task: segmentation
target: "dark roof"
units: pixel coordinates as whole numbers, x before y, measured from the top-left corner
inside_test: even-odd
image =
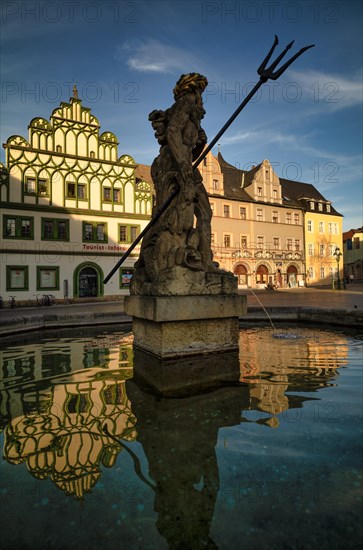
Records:
[[[255,175],[261,167],[261,163],[248,171],[239,169],[225,161],[221,153],[219,151],[217,159],[220,165],[224,180],[224,188],[225,198],[236,199],[244,201],[257,202],[243,189],[249,186],[252,182]],[[310,200],[317,201],[328,202],[320,192],[311,184],[279,178],[282,189],[283,205],[290,207],[302,208],[305,210],[310,210]],[[341,215],[331,205],[331,209],[330,214],[335,215]],[[244,177],[244,188],[241,188],[243,175]]]
[[[345,232],[343,232],[343,242],[344,242],[350,239],[357,233],[362,233],[363,231],[363,227],[356,229],[350,229],[349,231]]]

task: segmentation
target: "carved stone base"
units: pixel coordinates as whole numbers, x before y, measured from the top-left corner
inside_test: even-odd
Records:
[[[215,296],[174,296],[170,297],[142,296],[129,296],[125,298],[125,312],[133,317],[134,346],[160,358],[179,357],[237,350],[239,346],[239,317],[246,313],[246,297],[238,295],[217,295]]]
[[[232,273],[218,269],[209,272],[199,271],[194,271],[180,266],[176,266],[158,274],[158,279],[154,282],[149,281],[144,269],[138,269],[135,273],[132,279],[130,288],[131,294],[149,296],[188,296],[211,295],[226,295],[237,294],[238,290],[238,280]]]

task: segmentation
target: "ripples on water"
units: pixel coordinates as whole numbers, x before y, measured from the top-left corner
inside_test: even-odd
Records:
[[[2,366],[1,409],[3,460],[0,465],[2,515],[2,548],[105,548],[218,548],[222,549],[339,548],[356,548],[361,540],[362,436],[362,339],[351,333],[296,327],[283,329],[252,328],[241,331],[240,352],[235,379],[200,394],[163,397],[144,388],[133,378],[132,334],[119,331],[79,329],[76,338],[72,332],[46,333],[43,339],[28,335],[0,349],[0,361]],[[215,360],[223,370],[222,356]],[[186,369],[195,368],[190,360]]]

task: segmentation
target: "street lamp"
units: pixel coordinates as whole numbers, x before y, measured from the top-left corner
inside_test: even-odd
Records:
[[[337,289],[340,290],[341,288],[341,284],[339,268],[339,264],[342,254],[339,247],[336,247],[334,254],[333,254],[337,262]]]

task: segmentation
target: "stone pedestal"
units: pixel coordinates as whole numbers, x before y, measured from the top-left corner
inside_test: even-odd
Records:
[[[238,350],[239,340],[239,318],[246,313],[246,296],[235,295],[185,296],[129,296],[125,298],[125,312],[133,318],[134,346],[160,358],[170,358]]]

